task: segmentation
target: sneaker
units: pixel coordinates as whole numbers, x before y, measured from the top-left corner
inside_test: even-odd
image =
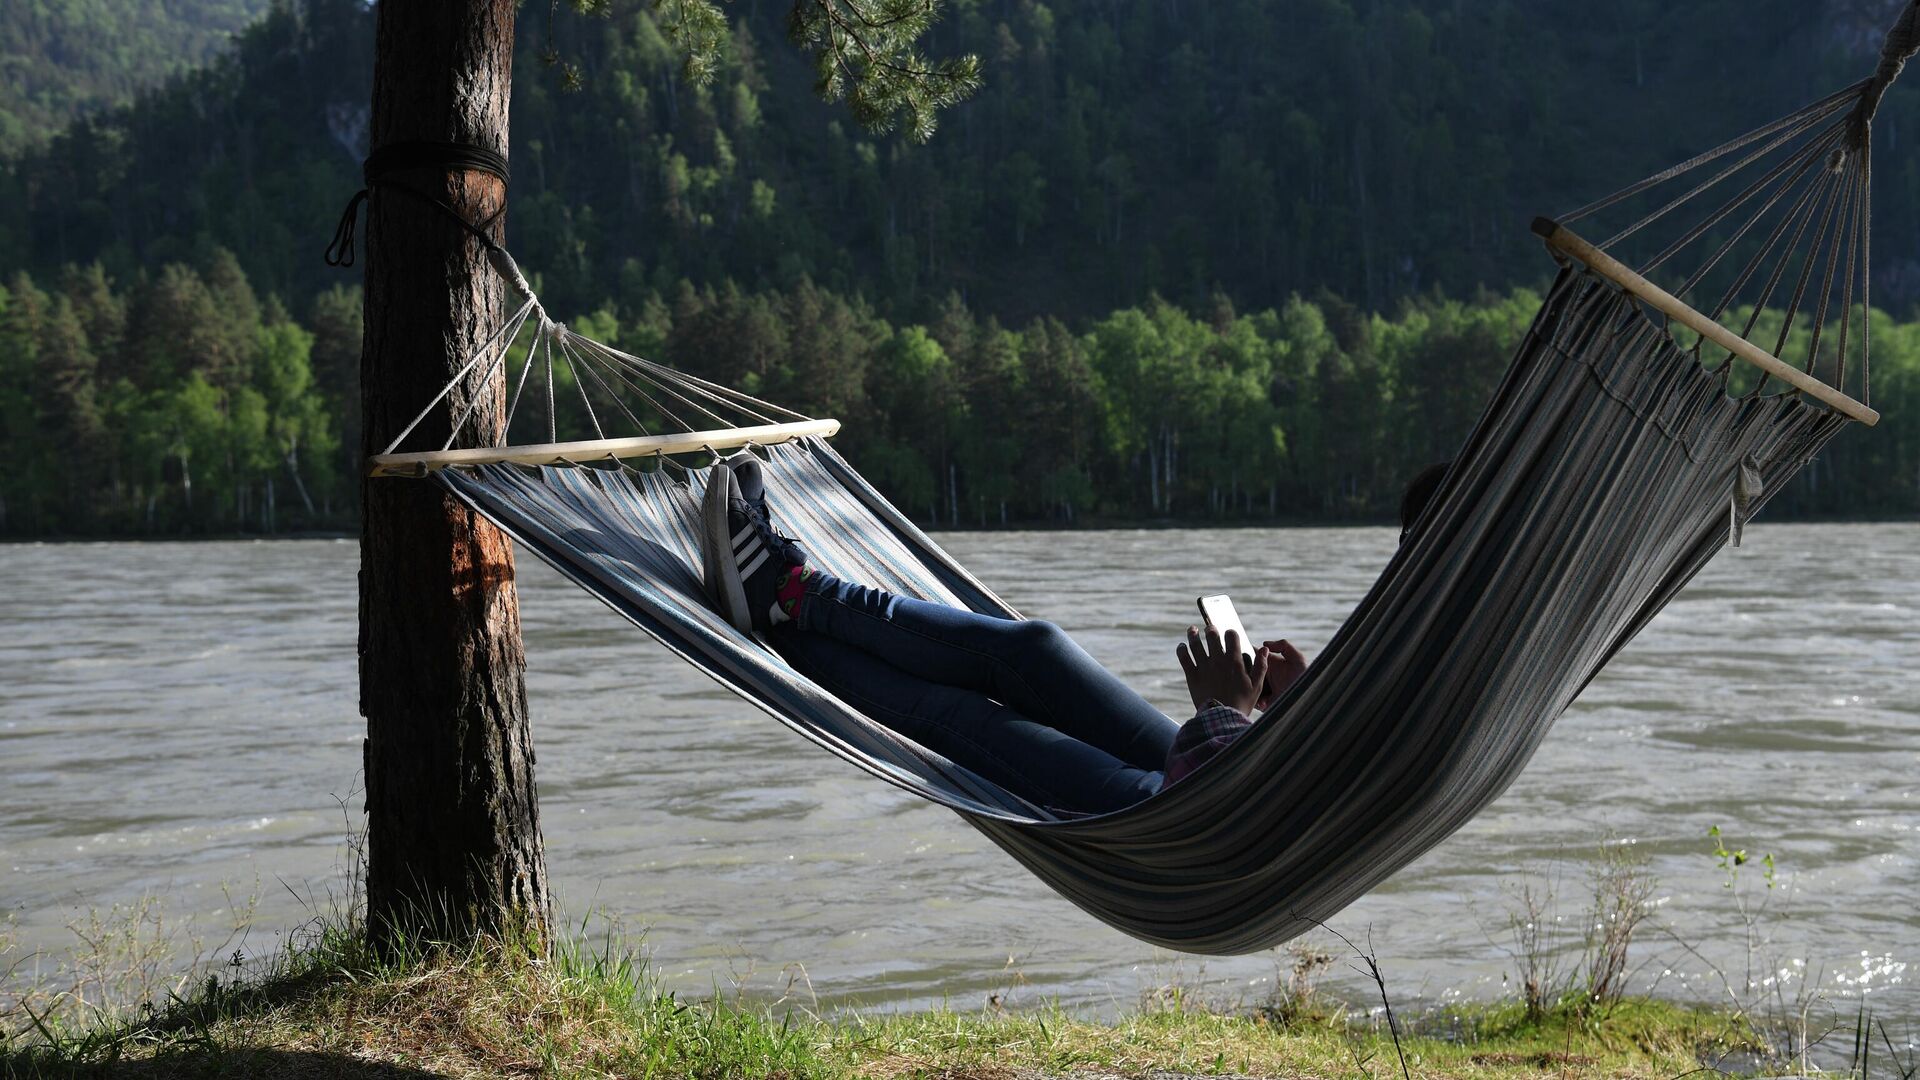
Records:
[[[806,561],[804,552],[793,540],[780,536],[768,523],[765,512],[765,489],[758,462],[748,457],[734,465],[718,464],[712,468],[703,505],[705,536],[703,558],[708,588],[725,618],[742,632],[764,631],[788,619],[776,601],[781,574]]]
[[[767,502],[762,463],[750,453],[738,456],[727,464],[738,490],[738,494],[770,527],[774,523]]]

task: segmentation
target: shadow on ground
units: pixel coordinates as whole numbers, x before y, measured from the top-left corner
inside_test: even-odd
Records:
[[[140,1060],[77,1065],[51,1062],[32,1054],[0,1054],[0,1078],[7,1080],[38,1080],[42,1078],[101,1078],[105,1080],[199,1080],[203,1078],[230,1078],[250,1080],[440,1080],[445,1074],[410,1067],[363,1061],[338,1053],[249,1049],[211,1052],[174,1052]]]

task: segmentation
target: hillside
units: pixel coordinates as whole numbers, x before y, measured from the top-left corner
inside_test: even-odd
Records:
[[[11,0],[0,7],[0,156],[11,155],[57,132],[83,113],[129,102],[137,92],[157,86],[165,79],[200,67],[226,53],[233,36],[265,12],[271,0],[192,0],[161,3],[156,0]]]
[[[1384,519],[1407,476],[1457,448],[1495,385],[1553,267],[1525,227],[1531,213],[1568,209],[1856,78],[1870,66],[1892,0],[1579,6],[1448,0],[1105,0],[968,0],[949,9],[930,51],[979,53],[988,82],[925,146],[864,133],[814,95],[801,59],[780,36],[784,2],[740,0],[726,58],[709,86],[689,87],[646,2],[624,0],[610,17],[524,17],[516,54],[508,242],[552,309],[598,338],[847,425],[837,445],[916,518],[945,526],[1159,519],[1273,521]],[[0,534],[166,534],[352,527],[358,501],[359,277],[320,260],[364,157],[373,14],[361,0],[278,3],[218,61],[79,122],[0,169],[0,455]],[[1882,105],[1874,208],[1876,432],[1848,432],[1768,508],[1769,514],[1914,515],[1920,505],[1920,168],[1902,141],[1920,116],[1911,78]],[[575,92],[540,57],[550,50],[581,74]]]
[[[552,48],[584,74],[584,89],[570,94],[538,55],[549,47],[543,18],[524,16],[514,77],[512,246],[563,309],[632,298],[680,279],[782,288],[803,278],[870,297],[892,316],[922,317],[951,290],[1001,318],[1084,317],[1157,294],[1196,306],[1217,289],[1247,307],[1324,287],[1375,311],[1436,286],[1453,294],[1541,282],[1549,268],[1525,228],[1532,214],[1567,209],[1855,78],[1869,68],[1891,0],[1703,0],[1685,5],[1639,0],[1596,6],[1426,0],[1165,1],[975,0],[947,12],[932,51],[980,54],[988,85],[924,147],[866,135],[810,92],[810,73],[782,36],[784,2],[740,0],[730,56],[709,88],[688,88],[645,2],[626,0],[610,18],[559,14]],[[233,57],[69,133],[0,176],[0,271],[102,259],[115,277],[219,244],[235,250],[254,285],[296,301],[334,281],[316,258],[357,179],[369,82],[371,16],[360,0],[300,0],[244,34]],[[1903,86],[1882,110],[1888,141],[1876,204],[1883,299],[1898,306],[1920,296],[1920,168],[1901,167],[1896,133],[1920,127],[1920,93]]]

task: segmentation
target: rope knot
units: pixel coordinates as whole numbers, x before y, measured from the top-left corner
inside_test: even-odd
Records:
[[[491,254],[499,248],[486,231],[504,210],[504,204],[485,220],[476,224],[442,200],[407,185],[387,180],[394,172],[435,167],[447,171],[483,171],[507,184],[509,176],[506,156],[484,147],[466,144],[417,141],[402,141],[376,148],[364,161],[362,167],[364,185],[350,200],[323,257],[329,266],[350,267],[354,264],[354,243],[358,210],[375,187],[390,187],[436,207],[456,222]]]
[[[1866,82],[1855,114],[1851,137],[1856,146],[1864,144],[1870,124],[1886,91],[1902,72],[1906,63],[1920,50],[1920,0],[1915,0],[1906,6],[1887,32],[1876,69]]]

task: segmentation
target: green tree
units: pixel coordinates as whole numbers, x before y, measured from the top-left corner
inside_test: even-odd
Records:
[[[22,271],[9,279],[0,304],[0,447],[15,467],[0,471],[0,509],[8,528],[33,535],[52,531],[42,493],[50,478],[41,461],[40,429],[33,390],[49,300]]]
[[[310,360],[315,336],[288,319],[283,311],[273,311],[274,316],[260,330],[260,353],[255,369],[255,388],[261,396],[267,419],[264,433],[268,457],[256,457],[256,468],[266,475],[269,486],[274,472],[283,468],[304,510],[307,522],[314,522],[320,515],[313,496],[314,487],[324,493],[332,487],[338,440],[327,401],[315,383]]]
[[[333,487],[320,480],[317,494],[325,508],[337,505],[344,508],[356,502],[351,493],[360,473],[359,363],[362,340],[362,299],[360,286],[335,286],[314,296],[305,326],[314,335],[308,357],[314,384],[327,415],[335,421],[337,447],[331,469],[321,464],[322,451],[310,446],[304,457],[317,468],[316,477],[336,476]]]
[[[48,492],[59,531],[86,531],[92,524],[92,498],[100,482],[105,451],[103,420],[96,393],[97,360],[89,346],[86,333],[72,301],[63,294],[54,298],[41,328],[33,375],[37,464],[45,479],[59,485]]]
[[[149,280],[136,282],[128,307],[122,361],[115,366],[116,373],[133,374],[146,385],[169,384],[196,372],[229,385],[244,371],[251,338],[235,332],[235,323],[222,313],[219,302],[205,281],[190,266],[170,262]]]
[[[967,419],[954,365],[940,344],[922,327],[912,326],[893,331],[875,351],[867,385],[872,425],[880,430],[872,437],[853,432],[859,458],[873,467],[875,482],[911,512],[922,508],[931,512],[939,500],[945,468],[950,461],[954,436]]]
[[[1077,515],[1091,509],[1096,499],[1091,470],[1103,444],[1102,407],[1103,387],[1079,339],[1058,319],[1035,320],[1020,336],[1020,365],[1024,376],[1019,410],[1020,464],[1017,473],[1024,496],[1020,506],[1028,513],[1074,521]]]

